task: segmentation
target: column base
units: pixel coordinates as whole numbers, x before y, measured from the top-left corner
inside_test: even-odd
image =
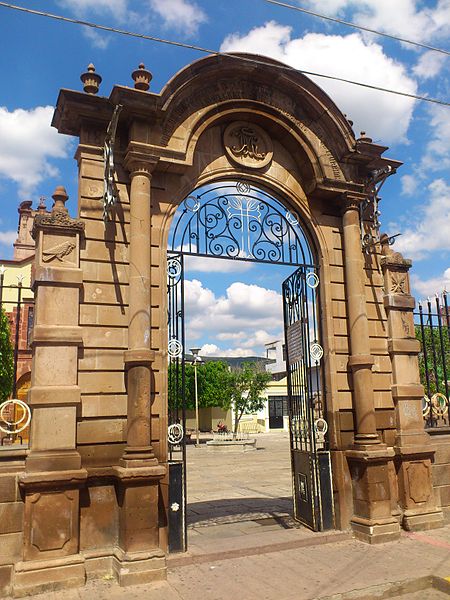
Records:
[[[441,510],[438,509],[430,512],[420,512],[412,510],[406,510],[403,515],[402,526],[407,531],[422,531],[440,528],[444,526],[444,516]]]
[[[393,518],[389,519],[384,519],[376,521],[368,520],[357,517],[353,517],[350,523],[355,538],[361,541],[372,544],[382,543],[394,541],[400,538],[401,532],[400,526],[397,520]]]
[[[56,559],[52,559],[20,562],[16,564],[15,569],[13,592],[14,597],[18,598],[35,594],[74,587],[79,587],[84,585],[86,580],[85,563],[84,558],[78,554]]]
[[[167,578],[167,570],[165,552],[158,548],[147,552],[138,552],[126,553],[119,548],[115,548],[112,564],[112,569],[119,585],[123,587],[134,585],[166,580]]]

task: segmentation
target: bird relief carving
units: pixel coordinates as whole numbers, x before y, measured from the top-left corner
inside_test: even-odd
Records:
[[[43,250],[42,254],[42,258],[43,262],[49,262],[56,258],[60,262],[65,263],[72,262],[64,258],[70,254],[76,247],[76,243],[72,241],[68,240],[61,243],[51,247],[46,250]]]

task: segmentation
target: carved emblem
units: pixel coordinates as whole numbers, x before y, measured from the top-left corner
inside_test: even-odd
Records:
[[[259,152],[259,148],[260,140],[254,128],[242,126],[234,129],[231,135],[237,138],[239,142],[237,146],[231,146],[231,152],[238,157],[250,157],[258,160],[262,160],[266,157],[266,152]]]
[[[405,313],[402,312],[401,315],[401,320],[404,332],[406,336],[409,336],[411,332],[408,317]]]
[[[244,122],[236,122],[229,125],[224,132],[224,146],[227,153],[230,158],[241,165],[252,168],[262,168],[269,164],[273,156],[272,143],[270,138],[264,130],[255,124]]]
[[[55,258],[61,262],[66,263],[69,262],[63,258],[70,254],[74,250],[76,246],[75,242],[71,241],[65,241],[42,252],[43,258],[41,259],[45,262],[49,262]]]
[[[407,284],[406,279],[406,274],[392,274],[391,287],[391,292],[395,294],[408,294],[406,287]]]

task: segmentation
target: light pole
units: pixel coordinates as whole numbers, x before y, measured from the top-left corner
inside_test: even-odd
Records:
[[[199,354],[201,348],[191,348],[190,351],[193,355],[193,359],[192,363],[194,367],[194,381],[195,403],[196,425],[196,446],[199,447],[199,418],[198,395],[197,372],[197,366],[201,361]]]

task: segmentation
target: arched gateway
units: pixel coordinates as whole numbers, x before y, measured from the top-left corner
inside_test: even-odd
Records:
[[[11,553],[11,582],[16,594],[48,585],[81,585],[87,577],[113,572],[122,585],[165,578],[165,557],[168,546],[168,357],[175,346],[168,341],[167,251],[170,229],[179,204],[197,190],[237,181],[278,201],[290,211],[281,215],[288,224],[301,222],[314,258],[311,264],[289,254],[296,244],[286,243],[285,261],[301,269],[286,286],[286,301],[293,309],[287,320],[289,352],[303,342],[303,357],[312,355],[305,345],[309,331],[298,298],[313,291],[318,300],[316,315],[320,333],[323,403],[330,433],[322,450],[331,453],[332,491],[327,501],[334,509],[334,528],[351,528],[359,538],[372,542],[397,539],[401,525],[410,529],[437,526],[443,519],[434,499],[431,480],[432,447],[423,428],[417,354],[408,277],[409,261],[377,241],[372,221],[364,221],[365,209],[373,208],[374,186],[399,163],[381,156],[386,149],[364,136],[356,140],[348,120],[321,89],[299,73],[278,69],[275,60],[260,64],[214,56],[196,62],[179,72],[158,95],[148,91],[149,74],[142,65],[133,75],[135,87],[114,86],[109,98],[97,96],[99,78],[92,69],[82,76],[85,92],[61,90],[52,124],[62,133],[78,136],[79,206],[76,220],[67,216],[65,189],[57,188],[52,215],[36,216],[35,314],[32,385],[29,398],[33,411],[29,453],[21,469],[16,462],[10,478],[21,489],[24,509],[23,531]],[[258,252],[236,238],[231,254]],[[319,489],[299,477],[299,497]],[[250,218],[252,204],[246,199],[233,207]],[[306,402],[293,418],[313,409],[302,391],[297,398]],[[318,455],[314,437],[307,433],[314,461]],[[200,219],[203,204],[191,214]]]

